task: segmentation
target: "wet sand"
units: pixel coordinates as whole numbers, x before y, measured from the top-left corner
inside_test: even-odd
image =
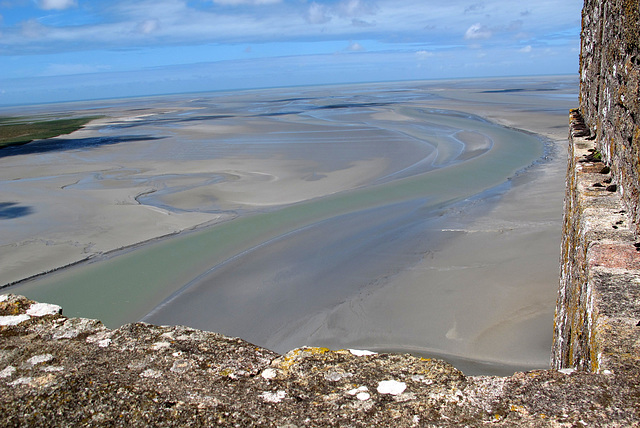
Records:
[[[0,157],[0,179],[7,199],[30,214],[0,219],[0,282],[12,282],[89,257],[107,260],[66,270],[7,290],[62,304],[66,313],[102,318],[111,326],[140,319],[161,323],[180,323],[236,335],[281,352],[301,345],[362,348],[441,355],[459,362],[467,372],[503,373],[548,365],[557,279],[567,112],[576,102],[577,82],[572,77],[367,85],[335,88],[312,88],[115,101],[92,106],[91,112],[109,115],[81,131],[59,139],[62,149],[35,148],[35,153],[14,152]],[[504,170],[504,180],[473,169],[499,152],[479,121],[456,112],[472,113],[510,127],[530,130],[548,139],[546,159],[515,175],[543,154],[534,150]],[[138,285],[144,259],[162,260],[161,253],[182,263],[154,281],[154,291],[136,290],[113,274],[110,265]],[[108,258],[99,254],[163,235],[218,223],[193,241],[196,231]],[[444,172],[450,173],[448,197],[414,191]],[[163,265],[146,270],[161,272]]]

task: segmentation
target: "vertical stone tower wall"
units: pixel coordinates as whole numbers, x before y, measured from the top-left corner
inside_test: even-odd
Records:
[[[580,66],[580,108],[586,122],[595,137],[596,147],[602,155],[605,162],[611,167],[623,201],[630,215],[631,226],[637,235],[640,231],[640,13],[640,0],[585,0],[582,15],[582,24]]]
[[[571,123],[561,256],[561,275],[556,309],[552,366],[558,369],[570,367],[600,373],[619,373],[640,368],[640,281],[640,0],[585,0],[582,17],[580,68],[580,109],[571,112]]]

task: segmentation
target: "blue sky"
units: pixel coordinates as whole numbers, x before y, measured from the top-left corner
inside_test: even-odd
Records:
[[[0,0],[0,104],[19,104],[183,92],[298,85],[445,78],[578,73],[578,66],[581,1],[540,0],[532,2],[505,0],[133,0]]]

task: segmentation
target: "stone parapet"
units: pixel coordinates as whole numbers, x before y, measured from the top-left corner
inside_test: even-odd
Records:
[[[593,372],[615,372],[640,369],[640,345],[637,341],[640,330],[640,247],[630,227],[631,221],[620,194],[614,170],[605,164],[601,154],[589,137],[579,112],[574,110],[571,114],[571,126],[561,254],[561,276],[556,311],[552,367],[559,369],[570,367]]]
[[[571,370],[542,370],[516,374],[510,377],[466,376],[445,362],[406,355],[378,354],[352,350],[331,351],[324,348],[300,348],[282,356],[239,339],[183,327],[160,327],[138,322],[112,331],[95,320],[63,317],[58,306],[33,302],[21,296],[0,295],[0,425],[8,427],[29,426],[244,426],[392,426],[397,427],[426,426],[449,427],[490,425],[499,427],[630,426],[640,419],[640,388],[636,371],[618,370],[604,375]]]

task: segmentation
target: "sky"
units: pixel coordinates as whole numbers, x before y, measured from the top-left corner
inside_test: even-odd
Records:
[[[303,85],[478,77],[567,74],[577,74],[582,0],[540,0],[533,2],[515,2],[511,0],[117,0],[0,0],[0,105],[25,104],[175,93]]]

